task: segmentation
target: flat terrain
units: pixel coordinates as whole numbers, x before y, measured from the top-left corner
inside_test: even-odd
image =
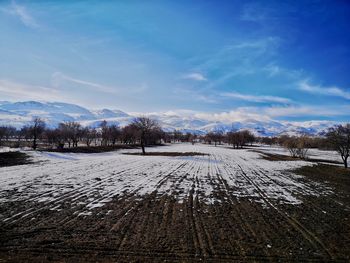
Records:
[[[121,154],[125,152],[137,152],[141,150],[126,150],[118,152],[91,154],[57,153],[30,153],[36,163],[24,165],[0,168],[0,262],[41,262],[46,261],[71,262],[206,262],[221,262],[244,261],[248,262],[277,261],[282,262],[305,261],[317,262],[334,260],[348,262],[350,258],[350,194],[349,187],[340,186],[349,182],[345,174],[341,174],[342,179],[333,182],[333,176],[322,175],[321,180],[313,173],[312,163],[301,161],[272,161],[263,159],[261,154],[248,150],[233,150],[223,146],[193,145],[179,145],[149,148],[152,152],[193,152],[207,154],[198,156],[142,156]]]
[[[19,165],[27,164],[31,163],[30,158],[31,157],[26,154],[18,151],[13,151],[15,152],[0,152],[0,167],[8,166],[12,166]]]

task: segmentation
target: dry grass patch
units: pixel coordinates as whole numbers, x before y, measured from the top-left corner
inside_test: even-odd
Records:
[[[184,156],[204,156],[209,155],[209,154],[197,152],[149,152],[145,154],[145,156],[169,156],[173,157]],[[131,155],[143,155],[142,153],[124,153],[122,154]]]
[[[17,151],[15,152],[6,152],[0,153],[0,167],[11,166],[27,164],[32,163],[31,159],[30,161],[30,156],[24,153]]]
[[[342,167],[332,165],[320,164],[310,166],[305,166],[294,170],[293,172],[304,176],[315,181],[321,182],[326,182],[330,183],[330,184],[343,192],[346,192],[350,202],[350,169],[346,169]]]

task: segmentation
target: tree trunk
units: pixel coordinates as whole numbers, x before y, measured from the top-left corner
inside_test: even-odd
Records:
[[[37,139],[36,136],[34,136],[33,141],[33,149],[36,150],[37,146],[37,141],[36,143]]]
[[[143,137],[145,136],[142,136],[141,139],[140,143],[141,143],[142,153],[144,156],[146,152],[145,151],[145,141]]]
[[[348,157],[345,157],[344,160],[344,164],[345,168],[349,168],[348,167],[347,161]]]

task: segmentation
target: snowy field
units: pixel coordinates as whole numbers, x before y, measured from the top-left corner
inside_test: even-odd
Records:
[[[142,196],[156,191],[159,196],[168,194],[173,196],[180,202],[189,195],[190,191],[194,189],[196,195],[205,202],[214,203],[213,193],[218,190],[217,185],[225,191],[226,185],[235,190],[230,193],[238,198],[247,197],[254,201],[264,203],[268,200],[278,203],[300,204],[297,196],[326,194],[330,190],[320,186],[315,191],[315,185],[308,185],[297,180],[299,176],[293,174],[287,170],[311,164],[303,161],[268,161],[261,158],[260,154],[246,150],[234,150],[222,146],[218,147],[203,145],[178,144],[169,146],[157,147],[146,149],[151,151],[199,152],[209,154],[204,156],[184,157],[140,156],[121,154],[125,152],[137,152],[141,150],[125,150],[113,153],[93,154],[31,153],[36,164],[0,168],[0,202],[15,201],[45,202],[52,209],[62,209],[61,205],[68,197],[71,201],[71,205],[81,207],[77,214],[86,215],[91,214],[93,209],[111,201],[113,197],[131,193],[138,196]],[[31,216],[39,211],[29,209],[9,218],[0,218],[5,221],[21,217]]]
[[[308,149],[307,154],[307,158],[323,160],[328,161],[336,161],[342,163],[342,160],[340,154],[335,151],[322,150],[316,149]],[[275,146],[259,145],[259,147],[255,149],[267,153],[276,154],[290,156],[290,155],[289,151],[285,148],[279,146]]]
[[[150,152],[196,152],[208,154],[188,157],[124,155],[125,152],[140,152],[140,149],[94,154],[55,153],[26,151],[35,160],[32,164],[0,168],[0,248],[0,261],[26,262],[29,257],[35,262],[45,262],[49,260],[60,262],[162,262],[166,259],[172,262],[199,262],[206,259],[216,262],[233,262],[246,258],[256,262],[269,261],[293,262],[311,260],[316,263],[333,259],[349,259],[349,208],[346,195],[333,184],[296,175],[290,170],[315,164],[303,161],[271,161],[263,159],[261,154],[248,149],[236,150],[223,146],[175,144],[168,146],[146,148]],[[341,180],[346,183],[346,178],[342,176]]]

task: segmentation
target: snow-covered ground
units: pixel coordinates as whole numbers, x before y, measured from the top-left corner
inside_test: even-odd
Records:
[[[313,159],[318,159],[328,161],[337,161],[342,163],[342,160],[340,154],[335,151],[330,151],[315,149],[309,149],[307,153],[307,157]],[[285,156],[290,155],[289,151],[285,148],[278,146],[263,146],[263,145],[253,149],[255,149],[264,152],[274,154],[287,155]]]
[[[91,213],[91,209],[103,206],[114,197],[118,197],[128,194],[139,196],[156,192],[160,196],[166,194],[172,195],[180,202],[192,192],[205,202],[212,203],[216,202],[214,192],[219,191],[225,191],[238,198],[246,197],[253,201],[262,202],[267,199],[277,203],[299,204],[301,200],[297,196],[327,194],[330,190],[323,186],[312,184],[304,183],[297,179],[301,177],[287,171],[294,168],[311,164],[304,161],[269,161],[262,159],[260,154],[247,150],[234,150],[223,146],[219,147],[205,145],[175,144],[177,145],[147,148],[148,151],[201,152],[209,155],[189,157],[171,157],[126,155],[122,152],[133,152],[141,150],[126,150],[115,152],[96,154],[74,154],[29,152],[37,163],[33,164],[0,168],[0,202],[15,201],[38,202],[45,202],[50,209],[62,209],[61,205],[68,200],[71,206],[83,207],[79,212],[83,215]],[[25,216],[36,212],[34,208],[22,212]]]

